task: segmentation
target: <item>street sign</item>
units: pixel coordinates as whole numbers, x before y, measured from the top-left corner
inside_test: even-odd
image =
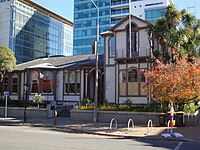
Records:
[[[9,92],[4,92],[4,96],[9,96]]]
[[[9,92],[4,92],[4,97],[6,97],[5,108],[5,120],[7,117],[7,100],[9,99],[7,99],[9,95]]]

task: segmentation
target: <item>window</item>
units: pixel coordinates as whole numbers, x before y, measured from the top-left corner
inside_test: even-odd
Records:
[[[132,67],[127,70],[120,70],[119,73],[119,95],[122,96],[138,96],[143,95],[141,96],[146,96],[147,94],[144,89],[144,85],[146,82],[146,80],[144,74],[138,71],[138,69],[134,67]]]
[[[75,71],[69,71],[69,83],[68,81],[69,87],[69,93],[75,93]]]
[[[144,73],[140,72],[140,95],[147,95],[147,93],[145,91],[144,86],[146,82],[146,77],[145,79]]]
[[[110,57],[115,56],[115,37],[111,37],[109,41]]]
[[[163,2],[156,2],[158,3],[153,3],[145,4],[145,6],[148,6],[159,5],[163,4]]]
[[[79,94],[80,92],[80,71],[78,70],[68,70],[70,71],[65,71],[65,84],[64,82],[65,86],[65,93],[68,94]]]
[[[165,15],[165,13],[166,9],[163,8],[161,9],[149,10],[145,11],[145,20],[152,21],[154,21],[161,17]]]
[[[42,88],[43,86],[42,90],[43,88],[43,93],[52,93],[53,89],[53,75],[51,71],[44,71],[43,74],[43,84]]]
[[[119,92],[121,96],[125,96],[126,94],[126,80],[127,76],[126,75],[126,71],[125,70],[121,70],[119,74]]]
[[[137,69],[133,68],[130,68],[128,71],[128,95],[138,95],[138,73]]]
[[[38,78],[38,72],[35,71],[31,73],[31,93],[38,93],[38,89],[39,79],[38,80],[39,76]]]
[[[17,74],[15,74],[12,76],[11,83],[11,93],[13,94],[17,94],[18,92],[18,78]]]
[[[132,23],[131,26],[131,53],[130,52],[130,37],[129,26],[128,24],[127,35],[127,43],[128,41],[127,46],[127,55],[129,58],[131,54],[131,58],[132,57],[135,56],[138,56],[139,55],[138,50],[138,29],[136,25]]]
[[[76,93],[80,93],[80,71],[76,71]]]
[[[3,83],[4,87],[3,85],[4,91],[8,91],[8,77],[6,75],[3,80]]]

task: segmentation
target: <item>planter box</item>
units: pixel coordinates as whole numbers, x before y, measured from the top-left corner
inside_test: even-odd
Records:
[[[118,123],[127,124],[129,119],[132,119],[135,125],[147,125],[149,119],[151,119],[153,123],[153,125],[159,125],[159,117],[160,113],[150,112],[134,112],[116,111],[98,111],[97,116],[97,121],[100,122],[106,123],[110,123],[110,122],[112,118],[116,118],[116,119]],[[91,122],[93,122],[93,110],[71,110],[70,113],[70,118],[73,120]],[[185,125],[186,126],[195,126],[195,116],[193,115],[184,115]]]
[[[159,114],[161,113],[147,112],[133,112],[115,111],[98,111],[97,121],[100,122],[108,123],[110,122],[112,118],[116,118],[118,123],[127,124],[127,123],[129,119],[133,119],[134,124],[137,125],[147,125],[148,120],[151,119],[154,125],[155,124],[159,124]],[[71,110],[70,113],[70,118],[73,120],[87,121],[92,122],[93,120],[93,111],[91,110]]]
[[[26,113],[27,117],[30,118],[52,118],[53,116],[53,111],[49,109],[51,108],[48,107],[46,108],[27,108]],[[7,112],[7,117],[15,117],[20,118],[24,117],[24,108],[18,107],[8,107]],[[3,117],[5,116],[5,107],[0,107],[0,116]]]

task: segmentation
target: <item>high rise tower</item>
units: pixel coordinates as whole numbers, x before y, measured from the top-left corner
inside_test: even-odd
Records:
[[[8,46],[12,50],[15,52],[15,56],[18,64],[21,63],[42,57],[45,57],[55,55],[72,55],[73,51],[73,23],[69,21],[63,17],[41,6],[40,5],[29,0],[0,0],[0,45]]]
[[[132,15],[145,19],[149,21],[154,21],[160,17],[164,15],[166,6],[174,2],[171,0],[93,0],[98,7],[100,11],[100,16],[99,20],[100,24],[100,33],[109,30],[109,28],[117,23],[124,18],[131,12]],[[96,30],[97,14],[96,9],[92,3],[91,0],[74,0],[74,47],[73,54],[76,55],[87,54],[91,54],[92,52],[92,44],[96,37]],[[99,53],[103,53],[104,42],[102,38],[101,37],[98,46],[99,44]]]

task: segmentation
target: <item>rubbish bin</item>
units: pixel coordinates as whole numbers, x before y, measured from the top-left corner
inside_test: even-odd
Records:
[[[171,118],[170,112],[167,112],[166,117],[166,123],[168,126],[168,121],[172,119]],[[173,120],[177,119],[176,118],[176,115],[174,113]]]
[[[176,123],[177,128],[178,127],[183,127],[185,122],[184,121],[184,112],[176,112],[175,116],[176,115],[175,119]]]
[[[166,114],[164,113],[160,113],[159,116],[159,126],[165,126],[166,124],[165,125],[165,120]]]

